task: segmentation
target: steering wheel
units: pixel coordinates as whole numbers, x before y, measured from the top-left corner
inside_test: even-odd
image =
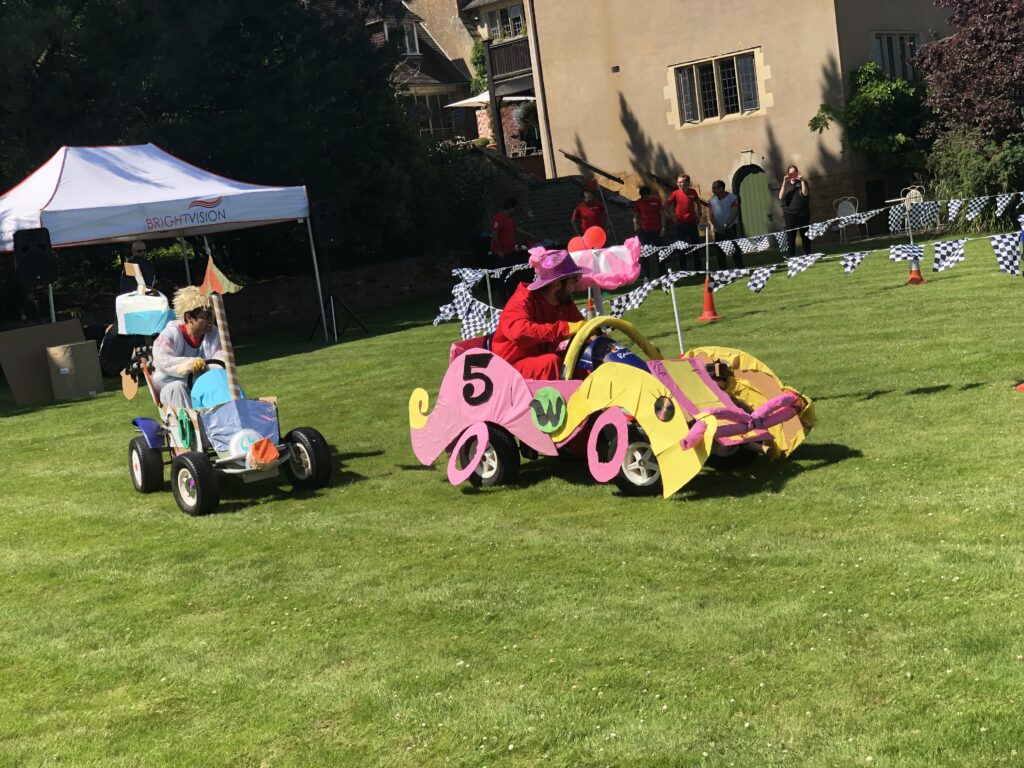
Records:
[[[216,365],[226,369],[225,363],[219,359],[204,359],[207,369],[212,365]],[[194,383],[195,375],[194,371],[191,369],[186,379],[186,386],[190,392]],[[203,373],[207,372],[205,368],[202,372]]]
[[[609,326],[626,334],[643,352],[650,359],[658,360],[664,357],[658,348],[653,345],[628,321],[608,316],[598,316],[586,322],[573,337],[565,355],[562,373],[562,378],[566,380],[571,378],[581,353],[591,335],[598,332],[601,326]]]

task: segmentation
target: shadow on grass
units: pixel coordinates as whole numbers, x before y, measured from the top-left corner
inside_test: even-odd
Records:
[[[793,459],[775,463],[761,459],[745,468],[729,470],[705,467],[693,480],[671,498],[682,501],[704,498],[740,498],[756,494],[779,492],[793,478],[805,472],[818,470],[864,456],[859,449],[836,443],[805,443],[797,449]],[[467,484],[460,489],[463,495],[513,491],[532,487],[555,477],[573,485],[596,485],[590,474],[585,460],[569,457],[543,457],[523,464],[514,482],[501,487],[480,489]],[[613,495],[619,497],[631,497],[610,485],[614,488]]]
[[[847,393],[835,395],[825,395],[814,397],[815,402],[844,399],[854,399],[862,401],[869,401],[898,391],[894,389],[883,389],[867,392]],[[907,390],[900,394],[913,396],[922,395],[931,395],[952,390],[953,386],[949,384],[941,384]],[[958,391],[965,392],[985,386],[988,382],[971,382],[958,387]]]
[[[796,450],[793,458],[786,461],[775,463],[760,460],[747,467],[732,470],[720,469],[703,471],[673,497],[681,501],[705,498],[740,498],[763,493],[776,493],[782,490],[789,481],[805,472],[818,470],[835,465],[847,460],[862,457],[863,453],[858,449],[836,443],[805,443]]]

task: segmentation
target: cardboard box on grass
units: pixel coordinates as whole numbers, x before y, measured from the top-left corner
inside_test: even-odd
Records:
[[[53,396],[46,353],[48,347],[85,341],[82,326],[78,320],[66,320],[53,324],[47,323],[0,332],[0,364],[16,404],[22,406],[51,400]]]
[[[104,385],[98,358],[97,347],[95,341],[85,341],[77,343],[48,347],[46,351],[54,397],[58,400],[72,400],[87,397],[104,391]]]

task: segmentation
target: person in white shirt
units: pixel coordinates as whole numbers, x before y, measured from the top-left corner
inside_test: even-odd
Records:
[[[712,195],[709,200],[709,204],[716,242],[727,240],[735,240],[738,236],[739,198],[734,194],[726,192],[725,183],[721,180],[715,180],[712,185]],[[722,248],[716,247],[719,270],[726,270],[726,257]],[[734,250],[734,259],[736,268],[743,268],[743,253],[737,246]]]
[[[210,296],[202,294],[196,286],[189,286],[176,291],[173,303],[176,319],[170,322],[156,338],[153,345],[153,361],[155,369],[153,380],[159,402],[180,407],[193,407],[186,380],[190,372],[196,377],[206,369],[205,360],[218,359],[221,353],[220,337],[215,324],[213,305]]]

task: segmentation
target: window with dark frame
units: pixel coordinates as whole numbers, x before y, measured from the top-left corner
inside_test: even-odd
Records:
[[[695,124],[709,119],[752,112],[761,109],[755,59],[753,52],[717,58],[675,68],[676,84],[679,102],[679,116],[681,124]]]
[[[495,11],[487,12],[487,22],[489,37],[494,40],[516,37],[524,33],[524,20],[522,6],[518,5],[514,5]]]
[[[385,38],[388,40],[397,39],[398,50],[405,55],[419,55],[419,50],[415,24],[409,23],[387,23],[385,26]]]
[[[888,76],[908,80],[914,80],[918,78],[913,65],[913,60],[920,42],[920,34],[911,32],[875,32],[873,36],[873,59]]]

